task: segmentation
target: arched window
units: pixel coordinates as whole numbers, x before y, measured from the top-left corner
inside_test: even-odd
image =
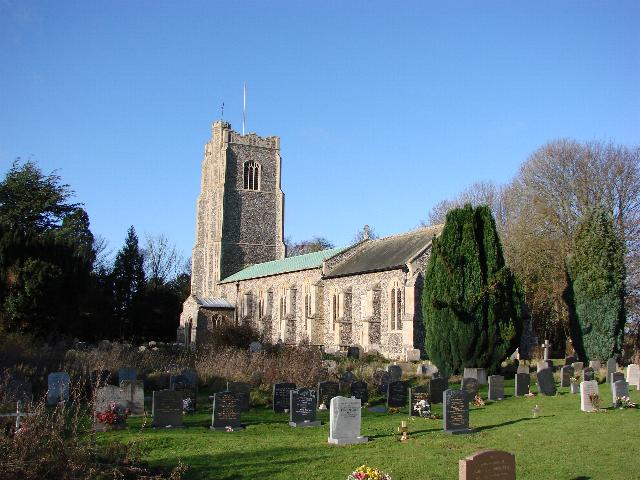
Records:
[[[402,327],[402,291],[397,281],[391,285],[390,294],[389,323],[390,330],[400,330]]]
[[[257,308],[258,319],[260,319],[265,315],[264,292],[259,292],[258,297],[258,310]]]
[[[244,162],[244,189],[251,190],[260,190],[261,167],[259,163],[250,161]]]
[[[210,317],[207,325],[207,329],[209,332],[213,332],[215,328],[220,327],[223,325],[224,319],[223,315],[219,314],[215,314],[211,317]]]

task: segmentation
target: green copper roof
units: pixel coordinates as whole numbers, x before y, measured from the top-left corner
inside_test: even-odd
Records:
[[[256,264],[248,267],[220,281],[220,283],[229,283],[244,280],[269,276],[284,273],[310,269],[321,267],[322,262],[345,250],[347,247],[334,248],[306,254],[285,258],[285,259]]]

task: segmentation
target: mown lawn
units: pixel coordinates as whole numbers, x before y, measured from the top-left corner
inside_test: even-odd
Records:
[[[203,391],[197,413],[184,418],[188,428],[160,429],[142,428],[143,418],[129,418],[129,430],[100,434],[101,441],[117,440],[125,442],[138,441],[144,445],[144,458],[152,465],[174,466],[180,460],[190,466],[187,479],[327,479],[344,480],[353,469],[363,463],[380,468],[391,474],[394,480],[422,480],[441,479],[454,480],[458,478],[458,460],[480,449],[487,448],[503,449],[515,454],[518,480],[569,479],[592,480],[640,479],[640,410],[614,410],[610,408],[605,412],[588,414],[580,411],[580,395],[570,395],[567,388],[560,389],[556,397],[513,397],[513,381],[505,381],[507,399],[499,402],[487,402],[486,407],[471,407],[470,422],[475,432],[468,435],[450,435],[442,432],[442,420],[410,420],[410,442],[400,443],[396,428],[408,415],[408,409],[394,415],[363,411],[362,434],[369,437],[367,445],[335,446],[327,443],[329,429],[327,412],[319,412],[323,427],[302,429],[288,427],[288,415],[276,414],[265,408],[253,409],[242,417],[247,430],[230,433],[209,430],[212,410]],[[612,404],[609,385],[600,384],[600,395],[606,408]],[[532,408],[537,403],[541,409],[539,417],[533,419]],[[633,390],[630,397],[640,404],[640,392]],[[433,409],[441,415],[441,404]],[[486,386],[482,393],[486,399]]]

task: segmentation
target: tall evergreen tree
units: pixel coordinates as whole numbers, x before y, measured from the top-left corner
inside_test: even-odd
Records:
[[[626,315],[624,302],[626,270],[624,260],[624,245],[616,230],[612,216],[602,208],[596,208],[586,214],[580,222],[576,231],[574,252],[568,260],[569,274],[569,302],[572,306],[571,330],[574,347],[581,358],[605,360],[621,352],[622,348]]]
[[[119,335],[124,338],[130,336],[134,331],[134,325],[139,318],[142,300],[144,296],[145,283],[144,262],[135,230],[132,225],[128,230],[124,245],[116,256],[112,273],[114,314],[118,321]]]
[[[490,209],[484,205],[474,209],[470,204],[448,212],[442,234],[433,240],[432,250],[425,276],[422,300],[423,316],[425,324],[427,354],[440,369],[448,373],[460,372],[464,367],[484,367],[494,372],[507,354],[518,346],[522,328],[522,293],[512,273],[505,265],[501,245]]]

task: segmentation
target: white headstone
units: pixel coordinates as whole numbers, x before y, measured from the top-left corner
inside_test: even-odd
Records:
[[[47,405],[52,406],[62,401],[67,402],[69,398],[70,378],[68,374],[64,372],[55,372],[48,375]]]
[[[597,371],[598,370],[601,368],[601,362],[598,360],[593,360],[589,362],[589,367],[590,367]]]
[[[572,365],[574,369],[575,374],[581,374],[582,371],[584,367],[584,363],[582,362],[573,362]]]
[[[640,391],[640,366],[637,364],[631,364],[627,367],[626,380],[630,386],[635,386]]]
[[[420,350],[418,349],[407,349],[405,354],[405,358],[407,362],[412,362],[421,360],[420,359]]]
[[[590,398],[590,395],[597,394],[599,395],[599,390],[597,381],[594,380],[592,381],[581,382],[580,386],[581,400],[581,410],[585,412],[592,412],[596,410]]]
[[[363,443],[368,442],[367,437],[360,436],[361,422],[361,400],[354,397],[349,398],[338,396],[331,399],[330,406],[330,434],[328,440],[329,443],[340,445]]]
[[[131,414],[136,415],[140,415],[144,414],[144,382],[141,380],[130,381],[132,380],[125,380],[120,383],[120,387],[124,392],[128,400],[127,407],[131,410]]]

